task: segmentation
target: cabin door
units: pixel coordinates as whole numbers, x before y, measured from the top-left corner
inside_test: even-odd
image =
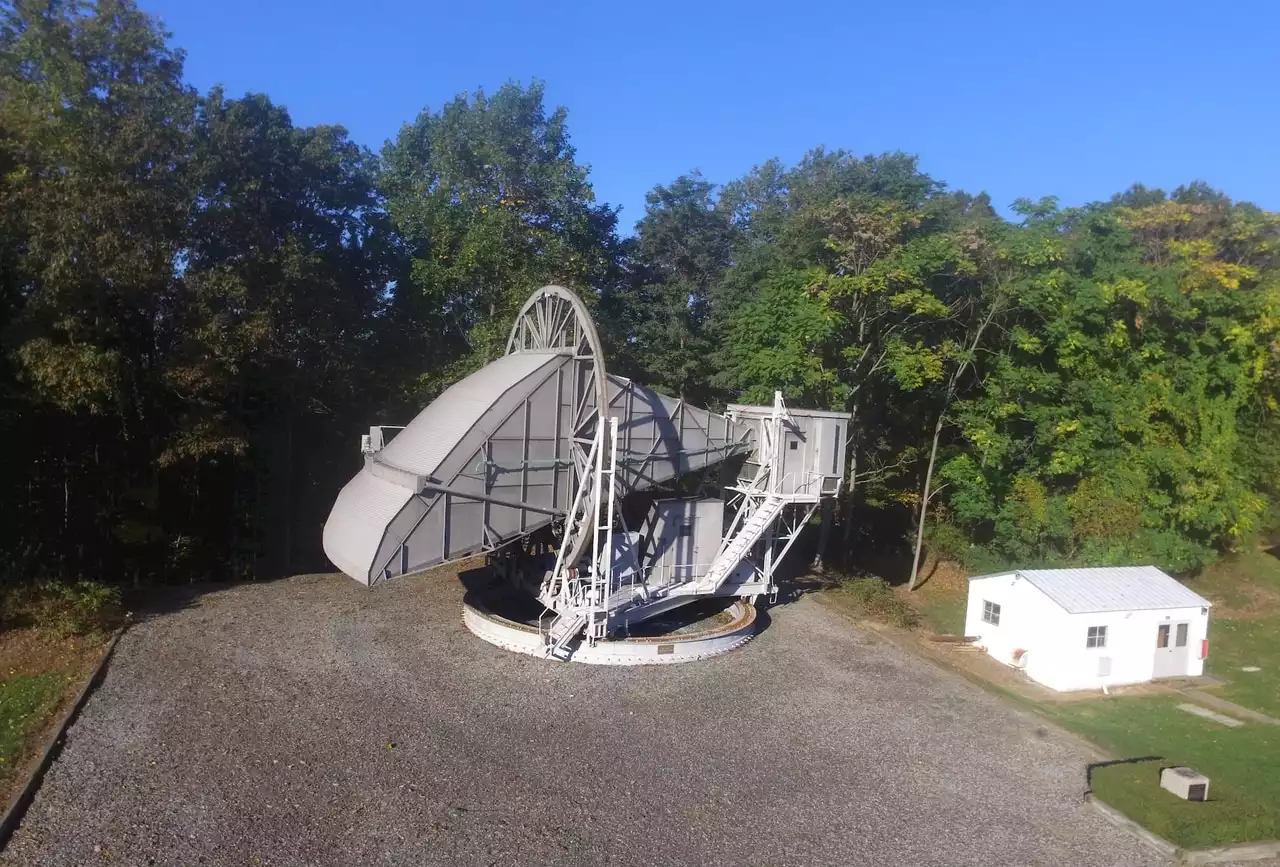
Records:
[[[1188,643],[1189,623],[1162,623],[1157,626],[1155,657],[1153,676],[1157,678],[1164,677],[1182,676],[1186,674],[1189,652]]]

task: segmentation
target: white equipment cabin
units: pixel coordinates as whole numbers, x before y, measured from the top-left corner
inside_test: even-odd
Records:
[[[1018,570],[970,578],[965,634],[978,637],[977,644],[999,661],[1022,670],[1032,679],[1056,691],[1099,689],[1105,686],[1141,683],[1157,678],[1201,676],[1208,650],[1207,633],[1210,602],[1154,566],[1068,569]]]

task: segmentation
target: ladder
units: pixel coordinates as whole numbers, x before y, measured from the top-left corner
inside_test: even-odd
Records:
[[[607,431],[603,424],[598,427],[589,458],[590,473],[584,474],[573,513],[569,520],[550,584],[551,594],[544,604],[555,603],[557,614],[543,640],[546,656],[560,658],[570,642],[590,623],[586,638],[591,645],[609,631],[607,605],[611,589],[613,527],[615,512],[618,420],[612,416],[608,421],[608,458],[606,462],[604,437]],[[576,569],[566,556],[571,540],[591,531],[591,571],[589,585],[577,578]]]
[[[763,499],[757,509],[749,515],[736,534],[726,540],[705,574],[698,580],[699,592],[713,592],[723,583],[749,553],[754,544],[762,538],[766,531],[782,512],[787,502],[783,496],[772,494]]]
[[[591,583],[587,603],[587,621],[592,625],[587,635],[588,643],[593,644],[607,634],[608,624],[607,603],[612,590],[613,556],[613,531],[616,497],[617,435],[618,419],[610,416],[608,428],[609,452],[607,463],[605,459],[603,444],[596,448],[596,455],[593,514],[592,565]],[[601,515],[601,496],[607,497],[605,515]],[[601,545],[603,533],[603,551]]]
[[[586,624],[588,618],[586,613],[580,611],[558,614],[553,620],[545,637],[544,654],[550,658],[560,658],[570,642],[574,639]]]
[[[545,606],[556,608],[568,602],[572,594],[570,579],[576,576],[577,568],[576,555],[580,555],[585,544],[585,535],[597,520],[590,509],[594,506],[598,516],[599,489],[592,490],[593,485],[598,483],[597,473],[592,470],[599,465],[603,445],[604,425],[598,425],[592,441],[565,524],[557,555],[555,566],[545,582],[540,595],[540,600]]]

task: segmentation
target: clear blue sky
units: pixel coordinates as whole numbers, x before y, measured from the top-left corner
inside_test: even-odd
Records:
[[[343,123],[356,140],[377,150],[424,107],[435,109],[460,92],[538,78],[547,82],[549,102],[568,107],[571,136],[600,200],[621,205],[626,230],[642,215],[646,190],[695,167],[717,183],[731,180],[773,155],[791,163],[816,144],[866,153],[900,149],[920,155],[923,169],[954,188],[988,192],[1003,211],[1018,196],[1056,195],[1067,205],[1104,198],[1136,181],[1167,188],[1201,178],[1235,197],[1280,210],[1280,3],[1239,0],[1217,3],[1176,0],[1047,3],[919,2],[630,2],[427,2],[423,0],[139,0],[144,9],[159,15],[187,54],[187,78],[202,90],[220,82],[232,96],[261,90],[289,108],[296,124]]]

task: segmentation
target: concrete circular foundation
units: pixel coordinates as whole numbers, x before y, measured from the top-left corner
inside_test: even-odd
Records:
[[[751,603],[736,599],[725,611],[725,615],[663,635],[602,640],[590,645],[580,638],[570,645],[569,661],[605,665],[643,665],[679,663],[709,658],[745,644],[755,635],[756,611]],[[543,638],[537,627],[499,615],[476,594],[469,594],[463,605],[463,621],[469,631],[491,644],[519,653],[546,658]]]

